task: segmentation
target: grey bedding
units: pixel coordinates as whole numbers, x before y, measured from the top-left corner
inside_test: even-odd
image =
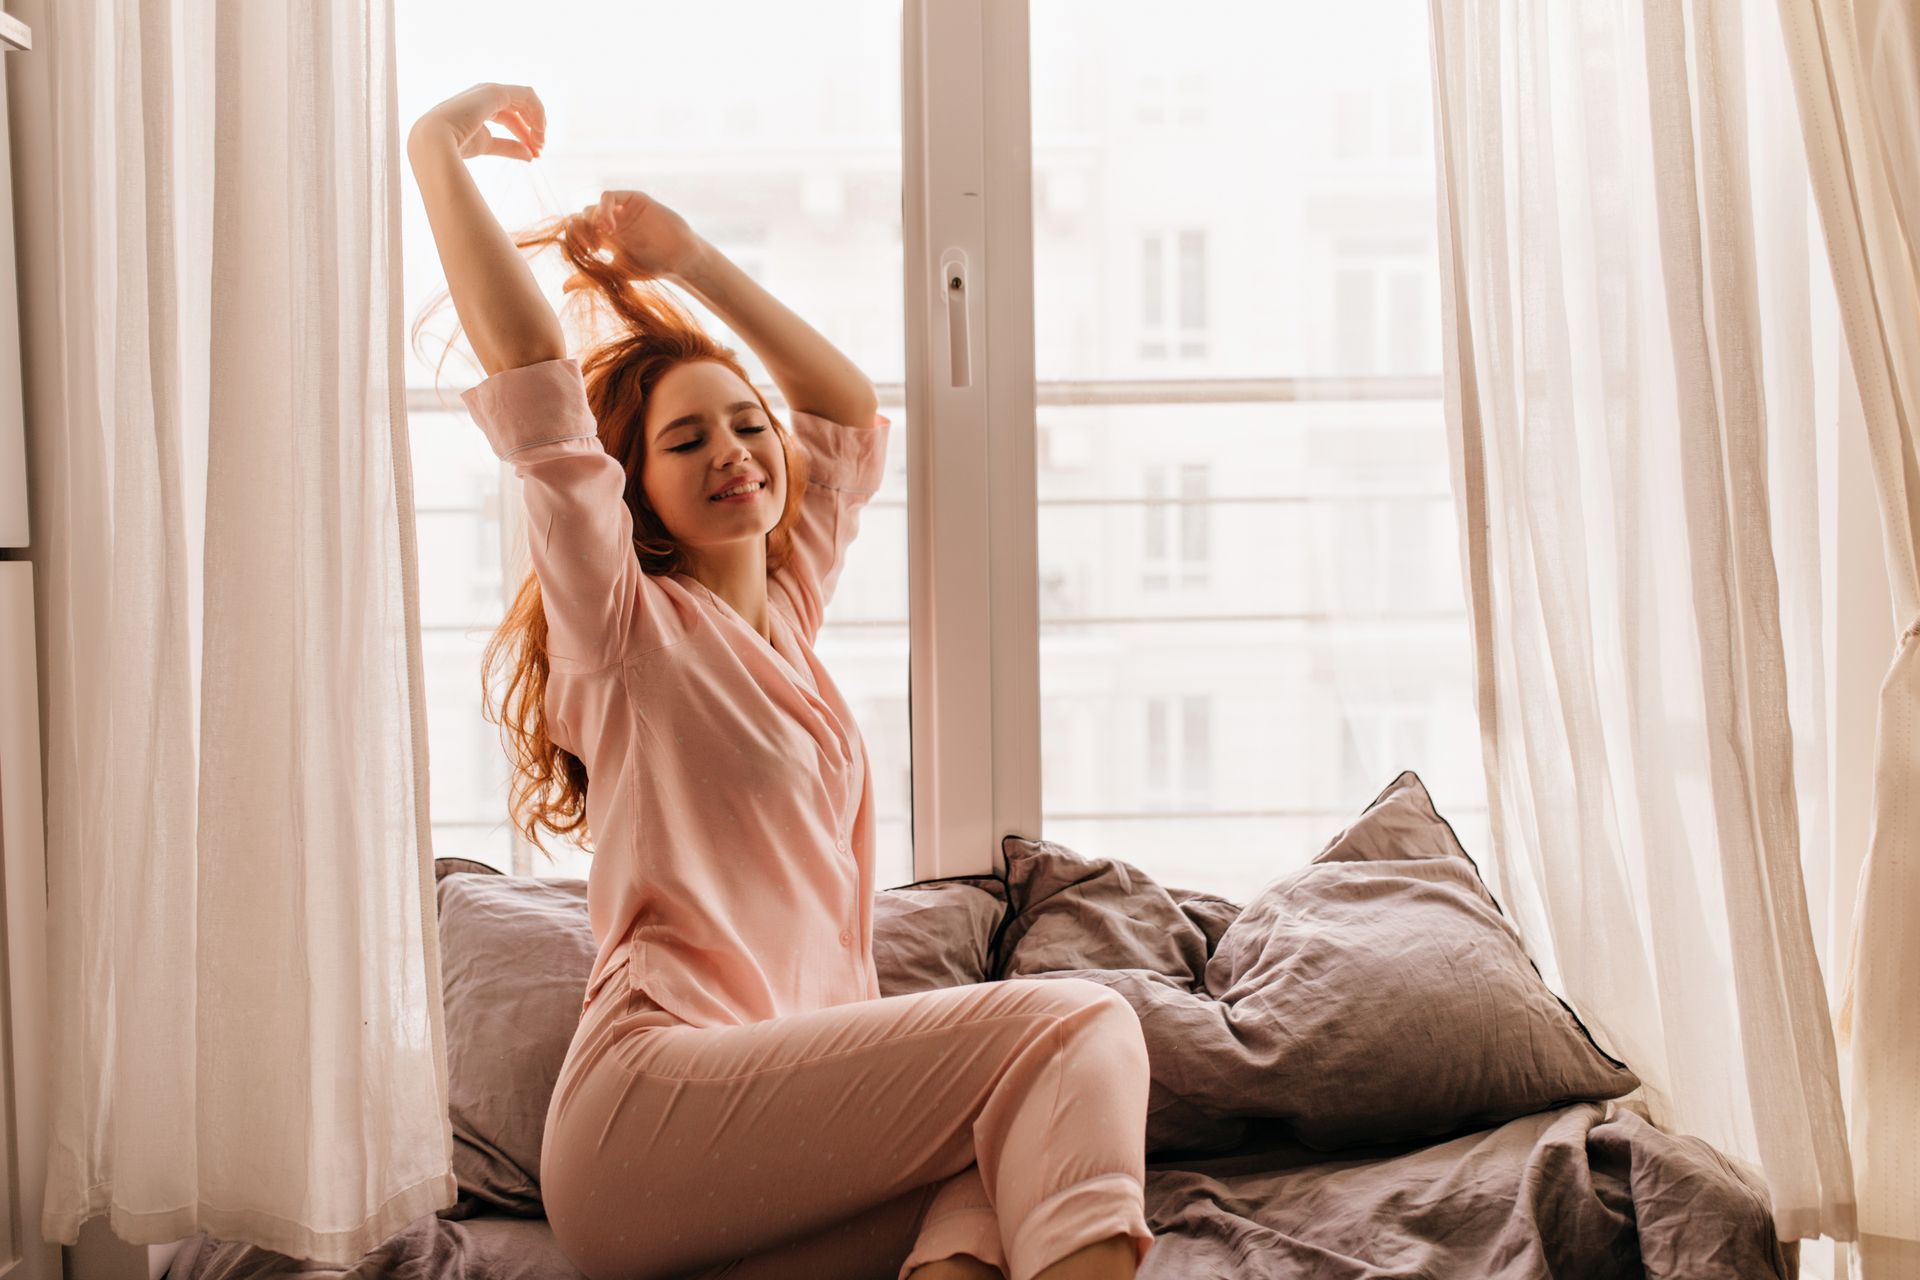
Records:
[[[1146,1184],[1147,1211],[1157,1241],[1139,1273],[1141,1280],[1221,1278],[1344,1280],[1573,1277],[1588,1280],[1745,1280],[1797,1276],[1797,1248],[1775,1241],[1764,1192],[1699,1140],[1667,1135],[1615,1104],[1583,1103],[1529,1116],[1450,1140],[1405,1147],[1395,1154],[1328,1156],[1301,1146],[1279,1131],[1257,1132],[1232,1153],[1150,1161]],[[579,1275],[559,1253],[543,1219],[489,1215],[460,1221],[429,1214],[393,1236],[348,1272],[300,1263],[255,1247],[199,1237],[183,1247],[170,1274],[177,1280],[249,1280],[293,1275],[418,1280],[576,1280]]]
[[[1140,1014],[1153,1074],[1147,1128],[1147,1212],[1157,1238],[1142,1277],[1512,1277],[1793,1278],[1798,1250],[1776,1240],[1765,1186],[1700,1140],[1661,1133],[1623,1096],[1638,1083],[1541,981],[1470,860],[1413,775],[1402,774],[1304,869],[1273,881],[1246,905],[1159,884],[1131,864],[1008,836],[1004,875],[922,882],[876,895],[874,955],[883,996],[981,981],[1078,975],[1113,986]],[[409,1224],[346,1272],[203,1236],[182,1247],[169,1274],[178,1280],[305,1275],[467,1280],[574,1276],[539,1214],[539,1121],[573,1027],[592,952],[581,881],[526,881],[448,858],[437,867],[459,1204]]]

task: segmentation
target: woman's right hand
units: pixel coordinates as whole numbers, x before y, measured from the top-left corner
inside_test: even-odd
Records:
[[[497,155],[530,161],[538,156],[544,147],[546,123],[544,105],[529,86],[482,83],[435,106],[416,121],[409,137],[410,146],[416,138],[438,136],[451,142],[462,159],[480,155]],[[514,133],[514,138],[495,135],[487,127],[490,121],[497,121]]]

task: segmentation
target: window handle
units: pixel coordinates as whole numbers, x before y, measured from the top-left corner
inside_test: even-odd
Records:
[[[943,254],[941,268],[942,286],[947,302],[946,309],[949,343],[950,386],[957,389],[971,386],[970,353],[970,307],[967,285],[968,270],[964,251],[955,247]]]

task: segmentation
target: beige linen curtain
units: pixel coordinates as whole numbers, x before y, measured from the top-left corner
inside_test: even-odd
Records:
[[[1609,1049],[1639,1072],[1655,1123],[1701,1137],[1765,1175],[1781,1238],[1854,1236],[1855,1194],[1836,1048],[1802,875],[1820,877],[1829,855],[1816,426],[1830,372],[1814,359],[1824,268],[1812,252],[1807,181],[1777,17],[1769,8],[1695,0],[1560,5],[1524,0],[1432,0],[1447,405],[1493,831],[1490,874],[1539,964]]]
[[[1920,987],[1920,783],[1920,429],[1920,14],[1909,0],[1781,0],[1779,5],[1819,211],[1867,431],[1883,525],[1889,583],[1902,630],[1889,638],[1892,658],[1880,693],[1870,842],[1859,885],[1839,1026],[1850,1055],[1852,1140],[1859,1197],[1859,1257],[1866,1280],[1920,1280]]]
[[[48,912],[53,1041],[44,1238],[69,1244],[96,1214],[128,1242],[166,1242],[201,1230],[297,1256],[344,1265],[411,1220],[454,1201],[428,827],[424,705],[402,373],[396,102],[390,0],[15,0],[37,47],[8,65],[21,217],[25,391],[47,720]]]

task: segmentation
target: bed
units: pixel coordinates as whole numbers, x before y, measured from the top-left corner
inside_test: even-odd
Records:
[[[1246,904],[1158,883],[1134,866],[1046,842],[1007,837],[1003,874],[918,882],[876,894],[874,953],[883,995],[982,981],[1073,975],[1113,986],[1139,1013],[1151,1060],[1145,1207],[1157,1241],[1138,1274],[1145,1280],[1214,1277],[1404,1277],[1796,1279],[1798,1245],[1777,1240],[1766,1188],[1756,1172],[1695,1138],[1660,1131],[1633,1098],[1639,1080],[1597,1044],[1570,1008],[1546,987],[1473,864],[1413,773],[1402,774],[1304,868],[1278,878]],[[346,1271],[199,1234],[182,1245],[168,1274],[174,1280],[222,1280],[293,1275],[453,1279],[576,1277],[540,1216],[537,1181],[540,1128],[593,956],[582,881],[506,877],[476,863],[440,858],[437,869],[458,1203],[407,1225]]]

